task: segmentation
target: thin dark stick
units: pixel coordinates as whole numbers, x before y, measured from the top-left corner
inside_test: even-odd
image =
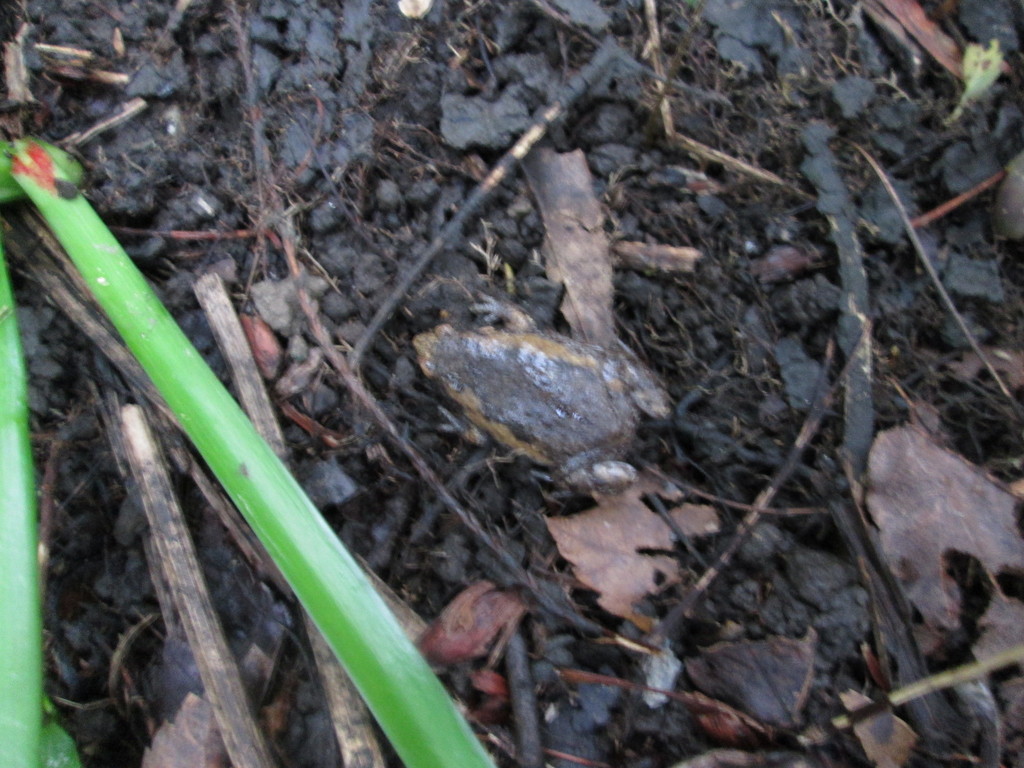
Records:
[[[723,572],[759,521],[785,482],[796,469],[799,458],[820,426],[834,394],[834,388],[828,386],[828,369],[834,354],[835,342],[830,340],[827,349],[821,375],[816,386],[816,396],[808,415],[785,461],[773,477],[770,483],[758,496],[751,510],[739,524],[730,542],[718,556],[712,567],[706,570],[698,581],[683,598],[665,617],[644,640],[654,646],[661,646],[667,637],[673,635],[678,624],[685,618],[689,617],[714,580]],[[851,356],[846,367],[855,358]]]
[[[513,634],[506,650],[505,660],[516,735],[517,763],[520,768],[542,768],[544,761],[537,702],[526,643],[520,630]]]

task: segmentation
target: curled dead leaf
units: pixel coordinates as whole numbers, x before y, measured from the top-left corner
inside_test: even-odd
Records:
[[[444,666],[463,662],[484,656],[499,636],[513,631],[525,612],[526,606],[518,596],[510,592],[498,589],[490,581],[481,581],[465,589],[450,602],[438,617],[425,630],[418,643],[420,650],[431,663]]]
[[[255,315],[241,314],[239,318],[257,366],[262,376],[269,380],[275,377],[283,359],[283,350],[274,332],[263,319]]]

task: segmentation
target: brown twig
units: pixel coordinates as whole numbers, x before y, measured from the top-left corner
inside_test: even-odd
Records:
[[[162,237],[174,240],[216,241],[232,239],[247,239],[256,237],[264,234],[255,229],[243,229],[227,231],[172,230],[156,230],[119,226],[109,226],[111,230],[118,234],[151,237]]]
[[[706,145],[680,133],[676,132],[670,137],[669,141],[676,144],[684,150],[698,158],[710,162],[719,164],[732,171],[759,181],[782,187],[798,197],[805,199],[812,197],[807,193],[773,173],[739,159]]]
[[[193,542],[171,484],[169,473],[141,406],[129,405],[121,409],[120,427],[127,455],[148,522],[154,548],[159,555],[155,564],[169,585],[174,605],[194,654],[205,691],[214,709],[220,733],[233,764],[269,768],[274,764],[269,745],[253,714],[240,671],[229,646],[213,604]],[[163,606],[168,612],[172,606]]]
[[[68,135],[61,144],[71,147],[77,147],[86,143],[102,133],[126,122],[147,108],[148,104],[144,99],[138,97],[130,100],[121,106],[119,110],[111,116],[96,123],[88,129]]]
[[[916,229],[927,226],[976,196],[999,183],[1007,174],[1006,170],[1001,170],[968,190],[943,203],[929,211],[910,220],[911,226]]]
[[[663,58],[661,37],[655,0],[644,0],[644,9],[648,32],[647,50],[652,67],[659,79],[655,87],[657,102],[657,108],[665,135],[669,140],[675,137],[675,129],[670,102],[667,96],[667,85],[665,77],[666,73]]]
[[[540,768],[544,765],[539,716],[534,680],[531,672],[528,651],[522,632],[518,630],[509,640],[505,657],[511,703],[513,709],[517,751],[517,765],[523,768]]]
[[[831,339],[826,350],[825,359],[816,389],[816,396],[811,406],[807,417],[783,465],[776,471],[769,484],[756,498],[751,509],[737,527],[730,542],[684,597],[655,627],[644,640],[652,646],[660,647],[668,637],[674,635],[678,624],[684,619],[689,617],[716,578],[721,574],[747,539],[786,481],[795,470],[801,455],[819,429],[834,395],[835,388],[828,386],[828,370],[834,355],[835,343]]]

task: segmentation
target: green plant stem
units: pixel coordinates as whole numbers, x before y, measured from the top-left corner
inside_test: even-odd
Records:
[[[10,147],[5,141],[0,144],[0,204],[19,199],[24,197],[24,193],[14,180],[11,174],[11,162],[9,157],[4,153]]]
[[[0,141],[0,205],[25,198],[25,192],[14,179],[12,173],[12,158],[13,144],[5,141]],[[46,142],[36,141],[37,146],[42,147],[55,165],[60,168],[67,179],[76,185],[80,184],[85,171],[74,157],[60,148]]]
[[[61,182],[68,179],[30,139],[14,142],[12,175],[51,226],[102,308],[179,419],[180,424],[254,530],[345,667],[402,760],[411,768],[489,768],[493,764],[439,681],[315,507],[193,347],[114,238],[81,194],[76,194]]]
[[[4,764],[16,768],[33,768],[38,765],[43,711],[41,606],[37,556],[38,530],[34,476],[29,435],[26,372],[7,267],[0,246],[0,468],[0,580],[0,605],[3,611],[0,630],[0,750],[5,755]]]

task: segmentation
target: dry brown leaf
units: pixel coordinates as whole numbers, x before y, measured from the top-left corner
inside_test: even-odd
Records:
[[[981,660],[1024,643],[1024,603],[1006,595],[996,586],[986,612],[978,622],[978,627],[981,632],[979,639],[972,646],[976,658]]]
[[[1024,352],[990,347],[986,347],[982,350],[995,370],[1001,375],[1009,388],[1015,390],[1024,387]],[[974,351],[965,353],[959,362],[949,363],[947,366],[956,377],[963,381],[971,381],[986,367],[979,356]]]
[[[727,702],[763,723],[783,727],[790,727],[796,724],[806,700],[813,672],[817,636],[812,629],[804,639],[777,637],[761,641],[721,643],[704,650],[700,656],[687,662],[687,673],[695,686],[704,693]]]
[[[901,768],[909,760],[918,737],[908,724],[894,715],[890,710],[886,709],[876,714],[871,715],[853,725],[853,731],[869,760],[878,768]],[[856,691],[848,691],[840,694],[840,698],[848,712],[871,703],[870,698]]]
[[[473,670],[470,674],[470,681],[474,689],[482,695],[470,711],[472,722],[486,724],[497,724],[507,721],[510,698],[507,680],[504,676],[492,669],[485,668]]]
[[[1016,526],[1016,499],[974,465],[936,443],[915,427],[900,427],[878,434],[870,452],[868,506],[880,531],[881,546],[893,570],[906,586],[909,597],[932,630],[950,630],[959,627],[960,596],[958,587],[946,572],[945,557],[953,551],[975,556],[992,576],[1003,569],[1024,570],[1024,545]]]
[[[455,597],[426,629],[418,642],[419,649],[432,664],[451,665],[484,656],[500,635],[514,629],[525,612],[525,605],[518,596],[510,592],[498,589],[490,581],[481,581],[466,588]]]
[[[220,737],[212,707],[209,702],[193,693],[188,693],[173,720],[163,723],[154,734],[151,744],[144,752],[141,768],[221,768],[228,764],[227,754]]]
[[[571,517],[547,518],[547,525],[561,555],[572,564],[579,580],[599,593],[598,603],[610,613],[633,620],[640,618],[634,615],[633,604],[645,596],[654,593],[679,580],[678,565],[673,556],[641,553],[650,550],[672,551],[673,545],[672,531],[641,499],[642,495],[652,493],[678,495],[678,489],[668,488],[653,478],[643,478],[623,494],[599,497],[597,506],[591,510]],[[682,504],[669,513],[687,536],[707,535],[718,530],[718,516],[710,506]]]

